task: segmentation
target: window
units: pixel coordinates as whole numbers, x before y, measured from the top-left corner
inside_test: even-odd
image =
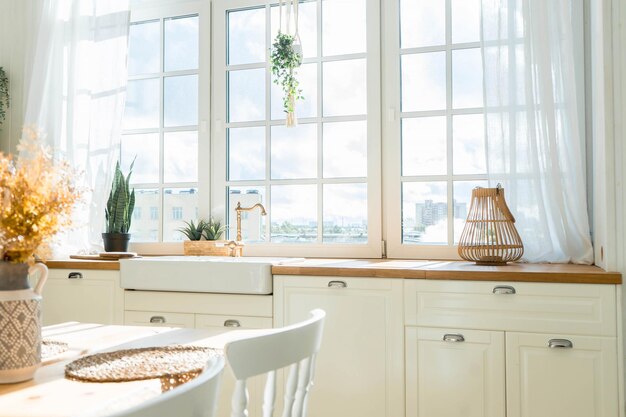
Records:
[[[202,116],[206,119],[207,98],[202,97],[201,88],[206,77],[204,63],[208,59],[201,57],[200,23],[203,11],[200,3],[181,3],[157,8],[135,7],[132,11],[132,21],[129,34],[128,83],[126,104],[123,121],[123,135],[121,141],[121,163],[126,173],[135,159],[131,180],[136,191],[136,209],[140,214],[143,208],[150,211],[150,218],[132,224],[133,242],[180,241],[180,233],[176,230],[182,226],[182,219],[193,219],[200,203],[198,162],[201,148],[208,147],[208,136],[200,130]],[[179,211],[169,219],[159,213],[169,213],[174,204],[178,204]]]
[[[140,220],[141,218],[142,211],[142,207],[135,207],[133,213],[133,220]]]
[[[172,211],[172,219],[175,220],[179,220],[183,218],[183,207],[177,206],[173,207],[172,207],[171,213]]]
[[[380,107],[378,1],[372,0],[304,1],[299,6],[299,26],[304,58],[298,74],[304,100],[297,102],[298,127],[285,128],[281,89],[273,83],[269,68],[268,50],[278,30],[279,16],[277,5],[255,0],[217,1],[214,10],[214,132],[215,148],[212,205],[228,207],[228,224],[235,224],[235,208],[238,203],[247,208],[259,202],[267,208],[268,216],[264,217],[256,210],[241,218],[243,239],[264,244],[247,247],[247,253],[275,250],[306,254],[342,251],[353,256],[380,256]],[[230,227],[230,238],[235,238],[235,229]]]
[[[481,46],[480,41],[480,0],[400,0],[398,4],[400,20],[398,32],[389,34],[386,65],[389,74],[398,74],[386,79],[385,92],[392,116],[386,127],[386,148],[392,161],[385,169],[391,179],[389,183],[390,197],[385,206],[388,222],[387,238],[390,256],[407,256],[418,253],[422,256],[456,257],[456,250],[453,245],[458,241],[466,218],[472,189],[477,186],[487,186],[484,131]]]
[[[242,231],[247,255],[381,257],[381,239],[387,242],[387,256],[401,258],[457,258],[456,247],[469,207],[472,188],[487,185],[480,18],[481,0],[301,0],[299,32],[305,58],[297,73],[304,100],[297,102],[298,127],[286,129],[280,88],[272,82],[268,52],[278,30],[278,5],[260,0],[214,0],[210,31],[207,2],[169,1],[134,11],[130,42],[128,99],[121,150],[122,164],[126,169],[137,155],[133,180],[137,192],[137,206],[151,212],[133,223],[133,241],[158,242],[171,253],[173,247],[160,243],[181,241],[181,221],[212,216],[229,226],[228,238],[235,239],[235,206],[251,207],[260,202],[267,210],[267,217],[257,210],[242,213]],[[519,10],[512,7],[508,31],[517,31]],[[212,105],[209,141],[209,99]],[[515,62],[516,45],[509,54]]]

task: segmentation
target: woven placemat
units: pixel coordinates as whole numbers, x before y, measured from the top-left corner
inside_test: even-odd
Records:
[[[43,339],[41,349],[41,357],[42,361],[44,361],[63,353],[67,351],[69,348],[68,344],[64,342],[51,340],[47,339]]]
[[[202,372],[209,358],[222,354],[220,350],[204,347],[175,345],[170,346],[130,349],[106,352],[85,356],[66,365],[65,376],[69,379],[88,382],[123,382],[152,379],[160,379],[162,391],[166,391],[194,378]]]

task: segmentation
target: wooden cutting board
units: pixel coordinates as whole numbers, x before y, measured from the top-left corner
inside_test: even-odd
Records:
[[[136,253],[132,252],[103,252],[96,255],[91,254],[91,255],[72,255],[68,256],[72,259],[87,260],[118,260],[124,258],[129,258],[140,257]]]

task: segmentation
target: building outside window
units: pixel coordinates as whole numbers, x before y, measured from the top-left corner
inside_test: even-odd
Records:
[[[183,218],[183,207],[177,206],[171,208],[172,218],[174,220],[179,220]]]

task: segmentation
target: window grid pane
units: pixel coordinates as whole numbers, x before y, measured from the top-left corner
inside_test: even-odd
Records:
[[[400,122],[401,148],[402,242],[406,244],[441,245],[452,245],[456,242],[464,224],[471,190],[474,186],[486,186],[482,84],[482,68],[479,33],[480,1],[472,0],[429,1],[423,0],[401,0],[400,36],[401,100],[401,118]]]
[[[304,100],[296,102],[296,112],[299,122],[296,128],[285,128],[281,88],[272,82],[269,65],[264,59],[234,59],[234,38],[238,45],[252,45],[265,38],[264,50],[268,51],[278,31],[278,6],[227,10],[226,43],[226,76],[227,134],[226,193],[229,210],[229,238],[234,239],[236,233],[234,208],[239,201],[243,206],[257,204],[248,198],[248,192],[260,197],[268,212],[267,220],[261,217],[242,218],[242,232],[244,240],[271,243],[328,243],[367,244],[367,59],[365,27],[366,0],[319,0],[300,3],[300,32],[305,62],[296,72]],[[230,24],[230,19],[245,11],[265,18],[263,26],[266,33],[255,32],[256,40],[251,40],[252,27],[245,31]],[[359,12],[338,24],[332,17],[333,11],[347,6]],[[334,138],[345,152],[336,152]],[[354,205],[362,206],[365,211],[354,213]],[[244,233],[243,229],[255,231],[255,236]],[[339,196],[341,190],[348,192],[341,200]],[[263,233],[256,232],[263,227]]]
[[[198,161],[198,112],[199,48],[199,15],[193,14],[168,16],[143,22],[132,22],[129,44],[129,83],[120,150],[120,158],[124,171],[128,172],[131,162],[135,160],[131,181],[136,190],[136,206],[131,229],[134,242],[182,241],[182,235],[176,230],[183,225],[181,221],[197,219]]]

